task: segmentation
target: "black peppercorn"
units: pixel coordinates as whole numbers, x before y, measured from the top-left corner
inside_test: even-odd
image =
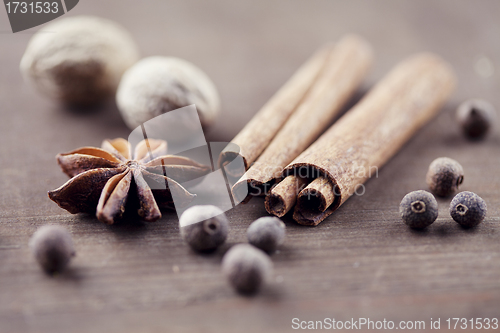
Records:
[[[472,99],[464,102],[458,107],[456,115],[459,124],[463,132],[468,138],[475,139],[481,139],[487,134],[494,121],[496,112],[494,106],[485,100],[477,99]]]
[[[43,269],[49,273],[61,272],[68,264],[71,259],[75,254],[74,246],[71,236],[67,230],[61,226],[51,225],[47,225],[40,228],[35,232],[30,240],[30,247],[36,259]]]
[[[247,236],[249,243],[257,247],[266,252],[271,253],[275,251],[277,247],[283,243],[285,236],[285,225],[279,218],[275,217],[263,217],[258,219],[251,224],[247,230]]]
[[[465,191],[457,194],[453,199],[450,204],[450,215],[456,222],[465,227],[473,227],[477,225],[482,222],[486,215],[487,209],[485,201],[475,193],[467,191]]]
[[[399,210],[404,223],[413,228],[424,228],[430,225],[437,219],[438,213],[438,205],[436,200],[432,194],[426,191],[421,190],[408,193],[403,199],[400,204]]]
[[[181,235],[186,242],[196,251],[210,251],[215,249],[220,245],[224,243],[227,237],[229,227],[229,223],[223,211],[216,206],[208,205],[198,205],[187,209],[182,215],[179,222],[180,226]]]
[[[224,256],[222,260],[222,271],[232,286],[234,288],[239,292],[245,294],[251,294],[256,293],[259,289],[269,278],[272,272],[273,266],[269,256],[261,250],[249,244],[237,244],[230,249]]]
[[[430,165],[426,177],[426,181],[431,191],[436,195],[443,197],[449,196],[455,193],[458,189],[459,185],[461,185],[464,179],[464,172],[462,166],[456,161],[450,158],[444,157],[435,159]]]

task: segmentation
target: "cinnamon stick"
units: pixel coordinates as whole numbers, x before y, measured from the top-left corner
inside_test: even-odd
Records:
[[[435,116],[454,88],[456,79],[452,68],[440,58],[432,54],[424,53],[412,57],[400,63],[384,78],[356,105],[339,120],[313,144],[284,169],[283,176],[289,176],[272,190],[273,202],[283,204],[279,201],[286,201],[290,210],[290,197],[281,193],[286,186],[288,191],[298,191],[298,188],[290,188],[287,178],[301,173],[313,171],[320,175],[298,194],[293,216],[298,223],[308,225],[317,225],[333,212],[358,190],[363,183],[395,154],[414,133]],[[283,214],[282,207],[272,205],[270,200],[268,212]]]
[[[296,201],[297,194],[308,184],[308,179],[299,177],[294,175],[290,175],[281,182],[273,189],[271,191],[267,197],[266,195],[265,204],[266,210],[270,213],[279,217],[283,216],[292,208]]]
[[[236,136],[221,153],[219,159],[219,166],[230,176],[237,179],[242,176],[241,169],[232,170],[229,163],[238,156],[242,157],[246,171],[268,145],[272,139],[296,109],[314,83],[326,64],[329,56],[334,49],[334,45],[326,45],[313,54],[295,73],[260,110],[252,119]],[[227,165],[227,168],[222,168]]]
[[[342,107],[354,93],[360,84],[372,62],[372,51],[370,45],[360,37],[353,35],[348,35],[341,39],[330,54],[326,65],[309,91],[296,110],[276,135],[269,145],[250,168],[233,187],[233,194],[238,201],[246,201],[253,196],[268,193],[271,186],[275,180],[280,177],[284,167],[302,152],[317,138],[340,111]]]

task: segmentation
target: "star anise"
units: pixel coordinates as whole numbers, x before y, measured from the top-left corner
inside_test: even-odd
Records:
[[[175,192],[175,204],[186,205],[196,196],[186,190],[180,183],[201,177],[211,171],[208,166],[202,165],[186,157],[170,155],[166,155],[167,145],[165,140],[148,139],[141,141],[132,152],[131,146],[127,140],[119,138],[112,140],[105,140],[102,145],[102,149],[93,147],[83,147],[68,153],[57,155],[57,160],[63,172],[72,178],[59,188],[48,192],[49,198],[71,213],[96,213],[98,219],[105,223],[112,224],[121,218],[126,208],[136,210],[139,216],[146,221],[155,221],[161,217],[159,206],[173,207],[173,201],[172,192]]]

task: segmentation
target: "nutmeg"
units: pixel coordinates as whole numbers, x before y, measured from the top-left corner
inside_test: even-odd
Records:
[[[125,72],[119,86],[116,97],[116,102],[125,122],[130,129],[134,129],[149,120],[164,113],[186,106],[195,104],[201,123],[205,127],[213,123],[220,111],[220,105],[219,96],[215,86],[205,73],[189,62],[178,58],[170,57],[155,56],[142,59]]]
[[[96,104],[113,95],[125,70],[135,63],[139,58],[139,53],[135,43],[127,31],[119,25],[109,20],[91,16],[75,16],[61,19],[47,25],[33,36],[29,43],[21,61],[20,68],[25,78],[33,83],[40,91],[53,98],[67,104],[81,106],[86,106]]]

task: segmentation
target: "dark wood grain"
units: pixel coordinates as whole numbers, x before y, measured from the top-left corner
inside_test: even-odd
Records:
[[[91,14],[111,18],[126,26],[137,40],[144,55],[173,55],[188,59],[206,71],[219,87],[223,104],[221,120],[206,134],[209,141],[230,140],[317,47],[348,32],[358,32],[372,43],[376,54],[375,66],[362,90],[369,88],[397,62],[411,53],[427,50],[438,53],[455,67],[459,77],[457,90],[440,115],[422,130],[366,184],[366,194],[350,198],[342,207],[316,228],[299,226],[286,215],[287,237],[284,247],[274,255],[274,282],[253,298],[240,297],[231,290],[220,273],[220,259],[230,245],[244,241],[247,225],[266,213],[262,199],[257,198],[228,212],[231,228],[227,245],[212,255],[197,255],[182,243],[174,212],[165,212],[162,219],[152,224],[129,223],[107,227],[92,216],[68,214],[48,199],[46,192],[59,186],[67,179],[56,164],[55,155],[81,146],[98,145],[104,138],[127,137],[129,133],[112,102],[94,111],[68,110],[45,99],[24,83],[17,66],[34,29],[12,35],[4,9],[0,9],[0,154],[0,332],[222,332],[291,331],[292,319],[321,320],[326,317],[344,319],[368,317],[374,320],[425,320],[453,317],[499,317],[500,293],[500,119],[493,134],[485,142],[471,143],[462,138],[452,118],[457,104],[470,97],[484,97],[500,108],[500,2],[491,1],[262,1],[81,1],[68,15]],[[488,204],[488,217],[479,227],[465,231],[448,217],[448,200],[439,200],[439,219],[425,232],[410,231],[399,219],[397,208],[401,199],[408,191],[426,188],[425,175],[430,162],[441,155],[459,160],[466,172],[462,189],[477,192]],[[52,279],[38,268],[28,249],[28,240],[37,227],[49,223],[65,225],[73,236],[78,254],[68,271]],[[488,65],[488,58],[495,71],[491,76],[479,76],[477,62]]]

